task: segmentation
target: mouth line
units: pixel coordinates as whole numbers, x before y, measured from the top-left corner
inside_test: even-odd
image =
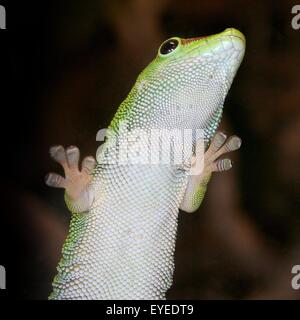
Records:
[[[228,37],[234,37],[240,39],[243,43],[247,42],[244,40],[246,39],[237,35],[226,35],[226,37],[230,36]]]

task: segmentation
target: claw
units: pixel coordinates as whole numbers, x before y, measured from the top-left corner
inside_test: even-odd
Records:
[[[218,132],[213,139],[208,151],[210,152],[208,153],[213,153],[220,149],[226,140],[227,136],[222,132]]]
[[[233,136],[229,138],[227,143],[225,144],[226,146],[226,148],[228,152],[230,151],[234,151],[240,148],[242,141],[239,137],[235,136]]]
[[[62,163],[66,163],[66,156],[64,148],[60,145],[58,145],[50,148],[50,154],[53,159],[59,163],[62,164]]]
[[[80,153],[78,148],[74,146],[69,146],[66,150],[67,161],[68,163],[70,168],[74,168],[78,167],[79,157],[80,159]]]
[[[55,173],[48,173],[45,178],[45,182],[48,186],[53,187],[60,188],[64,188],[65,186],[65,179],[61,176]]]
[[[232,167],[232,161],[229,159],[223,159],[218,161],[217,161],[214,163],[213,170],[211,171],[215,171],[220,172],[230,170]]]
[[[95,168],[96,162],[94,158],[90,156],[85,158],[84,158],[82,162],[82,171],[88,173],[86,174],[91,174],[94,168]]]

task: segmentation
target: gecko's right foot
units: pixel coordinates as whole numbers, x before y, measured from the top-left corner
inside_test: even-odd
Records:
[[[66,149],[59,145],[60,146],[54,146],[50,148],[50,156],[64,168],[65,177],[55,173],[50,173],[46,176],[45,181],[48,186],[53,187],[60,188],[64,188],[69,198],[73,200],[77,200],[87,188],[92,179],[92,172],[96,164],[96,162],[94,158],[90,156],[83,159],[81,171],[78,166],[80,155],[79,149],[75,146],[71,146]]]
[[[213,138],[209,147],[200,160],[204,166],[197,166],[197,159],[195,154],[191,160],[191,164],[190,175],[184,196],[180,205],[180,209],[186,212],[193,212],[198,209],[204,197],[207,188],[207,184],[213,172],[218,172],[230,170],[232,166],[231,160],[227,158],[223,159],[220,159],[221,156],[240,148],[241,144],[241,139],[236,136],[232,136],[227,139],[227,136],[221,132],[217,132]],[[199,141],[203,144],[203,139]],[[201,147],[200,142],[199,145]]]

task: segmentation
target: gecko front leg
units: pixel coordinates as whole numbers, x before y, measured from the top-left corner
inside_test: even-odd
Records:
[[[241,145],[241,139],[236,136],[232,136],[227,139],[227,137],[223,132],[218,132],[214,137],[208,149],[204,154],[204,166],[201,172],[197,172],[197,169],[195,156],[192,157],[190,173],[185,194],[180,206],[180,209],[186,212],[193,212],[197,210],[201,204],[207,189],[207,185],[210,179],[213,172],[218,172],[230,170],[232,166],[232,163],[230,159],[219,159],[220,156],[229,152],[239,149]]]
[[[50,173],[46,176],[45,181],[48,186],[65,189],[65,201],[68,208],[72,213],[80,213],[89,210],[94,201],[95,195],[94,189],[91,185],[92,176],[92,172],[96,164],[95,159],[91,156],[84,158],[82,162],[81,171],[78,166],[79,163],[80,153],[78,148],[74,146],[69,146],[66,150],[61,146],[54,146],[50,148],[50,156],[64,168],[65,177],[55,173]]]

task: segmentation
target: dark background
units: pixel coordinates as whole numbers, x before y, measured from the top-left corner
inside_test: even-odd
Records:
[[[300,263],[299,161],[300,157],[300,81],[299,70],[300,48],[300,32],[291,28],[291,8],[297,1],[271,1],[197,0],[183,1],[161,0],[57,1],[44,0],[39,2],[25,1],[1,1],[7,12],[7,30],[0,30],[1,65],[1,199],[2,205],[0,263],[6,267],[8,277],[6,294],[8,298],[29,299],[46,299],[51,289],[51,283],[60,254],[61,247],[67,232],[70,215],[64,204],[62,190],[50,189],[44,185],[44,175],[50,171],[62,171],[50,158],[47,150],[52,144],[78,145],[83,155],[94,154],[97,147],[95,137],[98,130],[107,126],[121,101],[125,98],[139,73],[155,55],[161,42],[171,36],[190,37],[217,33],[228,27],[236,27],[244,33],[247,39],[246,55],[226,101],[221,128],[230,134],[237,134],[243,138],[242,148],[233,155],[234,169],[226,173],[216,174],[210,184],[204,203],[195,214],[180,213],[174,283],[166,297],[176,299],[281,299],[298,299],[300,292],[291,289],[291,267]]]

